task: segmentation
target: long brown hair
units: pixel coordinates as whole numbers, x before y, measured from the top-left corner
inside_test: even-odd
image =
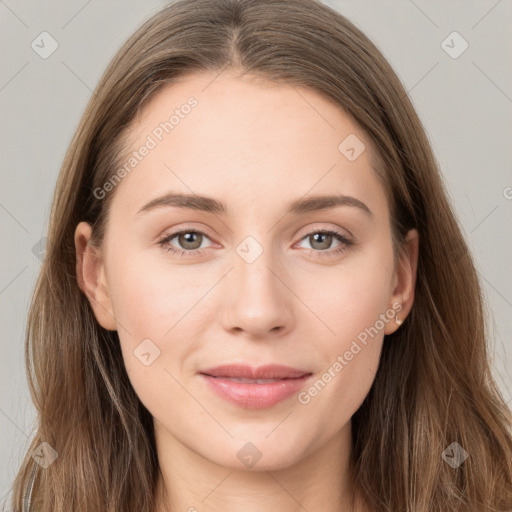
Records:
[[[78,289],[73,231],[81,220],[93,224],[95,243],[101,243],[112,193],[99,200],[93,191],[108,181],[120,167],[126,134],[131,122],[157,90],[190,72],[236,70],[269,80],[307,87],[334,101],[362,128],[375,145],[380,163],[378,171],[389,200],[394,248],[401,249],[408,229],[418,229],[420,246],[414,306],[401,328],[384,340],[380,366],[370,393],[353,417],[353,479],[373,512],[501,511],[512,508],[512,451],[511,414],[492,378],[488,360],[486,309],[474,263],[448,200],[438,167],[423,128],[399,79],[375,45],[342,15],[316,0],[182,0],[168,5],[141,26],[118,52],[95,89],[65,157],[57,183],[50,217],[47,250],[29,312],[25,352],[30,390],[38,415],[38,428],[14,482],[12,504],[14,511],[61,512],[67,511],[154,512],[158,467],[151,416],[133,391],[124,367],[117,332],[104,330],[96,320],[86,296]],[[456,441],[470,456],[455,469],[442,458],[443,451]],[[30,453],[45,442],[58,453],[57,460],[44,469]]]

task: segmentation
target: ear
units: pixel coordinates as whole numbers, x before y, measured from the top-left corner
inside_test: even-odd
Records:
[[[394,278],[394,287],[391,299],[391,304],[399,319],[403,322],[411,310],[414,300],[414,295],[417,273],[417,268],[419,248],[419,235],[417,229],[412,229],[407,234],[397,265]],[[390,334],[396,331],[399,327],[393,318],[391,321],[386,323],[385,334]]]
[[[117,330],[117,326],[114,314],[105,273],[105,267],[101,250],[90,244],[90,240],[92,235],[92,227],[87,222],[80,222],[77,226],[75,232],[76,268],[78,284],[82,291],[88,298],[96,318],[99,324],[106,329],[111,330]]]

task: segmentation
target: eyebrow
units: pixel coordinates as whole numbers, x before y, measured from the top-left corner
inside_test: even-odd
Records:
[[[159,208],[166,207],[176,207],[202,211],[215,214],[227,214],[227,206],[222,202],[210,197],[189,194],[173,193],[171,192],[152,200],[141,208],[137,213],[137,215]],[[307,213],[329,209],[341,206],[348,206],[357,208],[361,210],[371,217],[374,215],[367,205],[358,199],[351,196],[341,195],[316,195],[298,199],[292,202],[288,207],[285,214],[292,214],[299,215]]]

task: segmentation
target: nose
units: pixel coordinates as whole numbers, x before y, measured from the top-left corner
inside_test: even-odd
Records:
[[[233,267],[224,280],[222,293],[223,297],[220,315],[221,322],[224,329],[232,333],[245,333],[249,338],[262,339],[271,336],[282,336],[293,328],[294,318],[294,296],[287,282],[289,278],[286,271],[270,249],[264,249],[254,261],[244,256],[243,252],[233,254]]]

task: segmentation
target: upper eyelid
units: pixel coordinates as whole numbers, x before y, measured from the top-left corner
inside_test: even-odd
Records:
[[[329,227],[321,226],[323,227],[315,226],[304,231],[304,237],[312,232],[321,231],[345,231],[349,237],[355,238],[349,230],[345,228],[335,227]],[[208,236],[210,236],[207,228],[198,228],[195,226],[186,224],[175,231],[165,236],[175,235],[184,232],[190,231],[199,232]],[[320,222],[316,222],[312,224],[323,224]]]

